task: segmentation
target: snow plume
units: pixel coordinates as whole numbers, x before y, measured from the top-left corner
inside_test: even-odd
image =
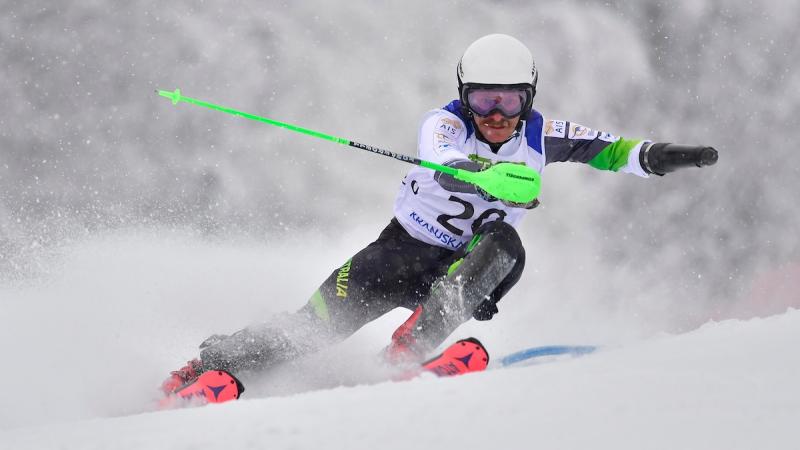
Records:
[[[331,243],[309,234],[301,240],[266,243],[245,240],[214,242],[186,232],[152,230],[95,236],[47,252],[48,265],[39,268],[46,275],[0,286],[0,351],[11,370],[0,371],[0,384],[15,384],[23,377],[26,388],[6,392],[0,412],[1,427],[131,413],[151,408],[159,382],[182,363],[198,355],[198,345],[212,333],[231,333],[241,328],[301,307],[327,273],[325,264],[307,264],[318,259],[333,261],[366,242]],[[373,359],[382,345],[387,345],[391,327],[403,318],[396,316],[390,324],[365,330],[333,360],[319,362],[342,368],[348,365],[347,352],[368,352],[352,359]],[[330,385],[331,381],[323,382],[325,371],[308,371],[308,380],[293,374],[293,384],[285,378],[280,388],[268,392],[289,392]],[[342,370],[334,385],[348,382],[348,370]],[[315,360],[298,364],[316,364]]]
[[[337,261],[367,243],[350,237],[339,242],[308,235],[299,242],[212,241],[182,232],[155,230],[98,236],[66,246],[52,259],[47,276],[23,283],[5,285],[0,291],[0,350],[13,369],[0,371],[0,385],[16,385],[24,378],[24,388],[6,391],[0,413],[2,428],[93,418],[126,415],[150,410],[157,395],[156,389],[169,370],[198,355],[198,345],[212,333],[228,333],[299,308],[327,274],[325,264],[308,264],[319,259]],[[495,358],[529,346],[562,343],[622,346],[633,344],[663,329],[663,324],[630,312],[612,312],[583,298],[542,297],[558,283],[523,281],[513,294],[499,303],[501,312],[490,322],[470,322],[458,329],[452,338],[479,336]],[[359,331],[355,336],[329,350],[280,367],[263,377],[247,379],[247,398],[289,395],[304,391],[377,382],[387,377],[377,357],[394,329],[411,314],[401,308]],[[380,224],[367,224],[353,232],[363,236]],[[541,277],[541,267],[532,278]]]

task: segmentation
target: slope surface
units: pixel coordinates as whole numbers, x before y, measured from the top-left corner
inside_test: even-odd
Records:
[[[712,449],[793,448],[796,444],[792,430],[800,416],[800,391],[796,382],[800,373],[800,358],[795,348],[800,339],[800,311],[793,310],[765,319],[711,323],[684,335],[663,336],[571,360],[492,371],[451,379],[423,378],[407,382],[345,387],[274,398],[247,399],[223,405],[7,430],[0,438],[3,448],[133,449],[184,448],[371,448],[394,449],[421,448],[507,448]]]

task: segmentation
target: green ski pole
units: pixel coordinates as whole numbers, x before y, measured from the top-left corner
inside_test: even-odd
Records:
[[[522,164],[510,163],[500,163],[492,166],[487,170],[476,172],[453,168],[417,158],[330,135],[271,119],[251,114],[182,95],[179,88],[172,91],[157,90],[158,95],[168,98],[175,105],[181,102],[188,103],[261,122],[311,136],[364,150],[437,171],[450,175],[457,179],[476,185],[488,193],[500,199],[520,203],[530,202],[539,195],[541,184],[541,176],[534,170]]]

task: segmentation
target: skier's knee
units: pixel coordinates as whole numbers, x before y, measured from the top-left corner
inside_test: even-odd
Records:
[[[512,271],[521,274],[525,263],[525,251],[520,238],[514,227],[503,221],[494,221],[483,224],[475,233],[479,240],[476,244],[481,244],[481,242],[494,248],[499,252],[503,252],[515,260],[515,265]]]
[[[267,322],[250,326],[202,348],[200,356],[205,370],[225,370],[234,374],[244,370],[261,370],[312,352],[324,345],[327,335],[314,323],[309,323],[307,315],[301,313],[291,314],[284,313],[275,316]]]
[[[478,304],[473,312],[473,317],[478,320],[490,320],[498,311],[497,304],[520,279],[525,265],[525,251],[518,234],[512,226],[504,222],[496,221],[484,224],[476,233],[489,251],[484,253],[484,257],[491,258],[494,252],[505,254],[513,260],[513,265],[503,278],[486,296],[483,301]]]

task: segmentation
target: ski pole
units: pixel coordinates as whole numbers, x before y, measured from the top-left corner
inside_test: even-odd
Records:
[[[444,173],[452,176],[457,179],[476,185],[488,193],[500,199],[520,203],[530,202],[539,195],[541,184],[541,176],[534,170],[522,164],[512,163],[500,163],[492,166],[487,170],[475,172],[450,167],[402,154],[364,144],[286,123],[181,95],[180,88],[173,91],[156,90],[157,94],[171,100],[174,105],[184,102],[265,123],[314,137],[357,148]]]

